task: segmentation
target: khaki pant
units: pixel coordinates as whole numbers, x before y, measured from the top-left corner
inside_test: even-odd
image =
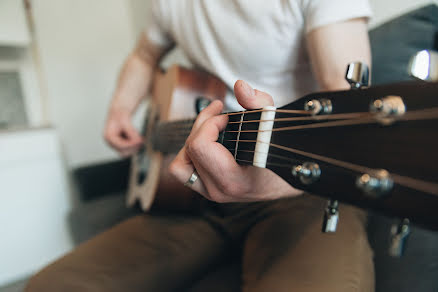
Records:
[[[279,200],[271,202],[220,204],[205,201],[199,215],[163,214],[146,214],[135,217],[124,222],[81,245],[73,251],[44,269],[31,279],[26,291],[108,291],[185,291],[215,266],[232,254],[241,257],[242,267],[242,291],[319,291],[330,292],[353,291],[374,292],[374,274],[371,251],[365,231],[365,217],[362,211],[341,204],[339,228],[335,234],[321,234],[322,215],[327,201],[309,195]],[[227,291],[226,283],[222,283],[223,291]]]

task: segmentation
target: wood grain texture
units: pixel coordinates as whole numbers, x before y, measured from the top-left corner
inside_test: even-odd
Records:
[[[167,169],[174,156],[170,155],[163,156],[161,152],[154,149],[151,139],[154,128],[157,122],[194,118],[196,114],[195,105],[196,98],[203,97],[212,100],[217,99],[224,100],[227,90],[226,85],[213,75],[201,71],[183,68],[175,64],[165,72],[158,70],[155,76],[152,92],[151,108],[148,117],[148,128],[145,132],[145,148],[132,158],[132,164],[127,202],[129,206],[140,200],[142,209],[146,211],[152,208],[171,210],[190,210],[197,207],[197,196],[191,189],[186,188],[171,175]],[[147,155],[147,173],[142,172],[140,155]],[[141,175],[146,176],[142,179]]]

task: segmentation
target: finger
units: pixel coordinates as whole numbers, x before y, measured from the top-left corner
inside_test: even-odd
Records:
[[[241,178],[240,174],[241,170],[230,151],[217,142],[218,135],[226,126],[228,116],[216,116],[207,120],[193,136],[191,140],[187,142],[186,151],[188,158],[198,171],[209,194],[213,193],[218,194],[218,189],[222,189],[222,186],[227,185],[226,177],[231,175],[236,178]],[[219,198],[215,198],[215,200],[219,200],[224,201]]]
[[[273,106],[274,104],[272,97],[268,94],[258,90],[254,89],[246,82],[242,80],[237,80],[234,86],[234,91],[236,98],[240,105],[246,109],[255,109],[262,108],[268,106]]]
[[[214,100],[210,105],[200,112],[196,119],[196,120],[192,128],[192,133],[197,131],[202,124],[208,119],[211,117],[218,115],[222,112],[223,107],[223,103],[218,100]]]
[[[185,183],[190,177],[194,170],[194,162],[189,152],[188,148],[192,148],[193,157],[197,160],[203,160],[202,156],[206,153],[210,155],[211,148],[214,147],[219,148],[219,151],[224,152],[229,155],[231,160],[235,163],[230,152],[220,145],[216,143],[219,132],[223,130],[227,123],[229,117],[222,115],[220,116],[215,116],[210,118],[201,125],[199,130],[192,136],[196,141],[189,142],[180,150],[178,154],[169,166],[169,172],[177,178],[181,183]],[[212,180],[210,175],[199,175],[198,181],[193,184],[191,188],[209,199],[208,192],[203,181],[204,176],[207,180]],[[198,165],[203,168],[200,169],[200,173],[204,173],[204,169],[199,163]],[[204,146],[206,142],[212,144],[213,141],[215,145],[210,145]],[[211,161],[211,159],[207,159],[206,161]]]
[[[142,144],[135,141],[133,142],[126,137],[123,133],[124,132],[112,132],[106,135],[106,139],[111,146],[115,148],[119,151],[129,148],[133,147],[137,147],[141,145],[138,144]]]
[[[123,129],[123,131],[130,142],[134,144],[138,144],[142,143],[143,139],[139,133],[130,120],[126,121],[124,121],[122,125]]]
[[[172,162],[169,166],[169,171],[177,180],[183,184],[188,181],[191,176],[195,170],[195,169],[186,151],[186,147],[183,147],[179,152]],[[208,194],[205,187],[198,174],[198,178],[190,187],[195,191],[205,196]]]
[[[133,154],[134,153],[141,147],[142,143],[137,143],[135,142],[133,143],[125,138],[127,137],[123,135],[123,131],[119,128],[109,128],[105,133],[105,139],[109,145],[117,151],[118,151],[121,156],[125,157]]]
[[[219,115],[208,118],[203,124],[199,126],[197,130],[193,131],[189,140],[188,138],[186,144],[190,144],[192,140],[196,137],[199,142],[209,143],[216,142],[219,136],[219,133],[225,129],[227,125],[228,121],[228,115]]]

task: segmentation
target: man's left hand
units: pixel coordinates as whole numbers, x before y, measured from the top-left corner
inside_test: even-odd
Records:
[[[250,166],[240,166],[234,159],[232,155],[224,146],[217,142],[219,133],[225,129],[229,118],[225,115],[220,115],[224,105],[219,101],[214,101],[198,115],[191,132],[185,144],[169,167],[170,172],[182,183],[186,182],[195,170],[198,174],[198,179],[192,184],[191,188],[210,200],[217,202],[243,202],[271,200],[283,197],[300,195],[302,191],[295,189],[282,179],[271,171],[267,169]],[[246,82],[240,80],[235,83],[234,89],[237,100],[246,110],[255,109],[273,105],[273,98],[268,94],[251,88]]]

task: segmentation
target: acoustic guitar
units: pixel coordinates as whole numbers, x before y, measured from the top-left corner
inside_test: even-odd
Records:
[[[358,82],[352,83],[355,90],[348,90],[310,94],[280,108],[268,107],[256,110],[228,113],[229,122],[217,141],[230,151],[238,163],[268,168],[296,188],[316,195],[366,208],[376,210],[389,215],[405,218],[431,229],[438,230],[438,82],[409,82],[365,88]],[[201,109],[206,100],[223,99],[227,90],[226,86],[214,76],[201,72],[174,66],[166,72],[157,75],[153,91],[153,99],[149,107],[143,130],[146,141],[143,148],[133,157],[128,200],[129,205],[141,198],[142,207],[146,210],[160,202],[179,208],[189,208],[196,198],[191,190],[184,187],[166,174],[166,162],[183,146],[195,119],[183,119],[182,113],[195,116],[195,104]]]

